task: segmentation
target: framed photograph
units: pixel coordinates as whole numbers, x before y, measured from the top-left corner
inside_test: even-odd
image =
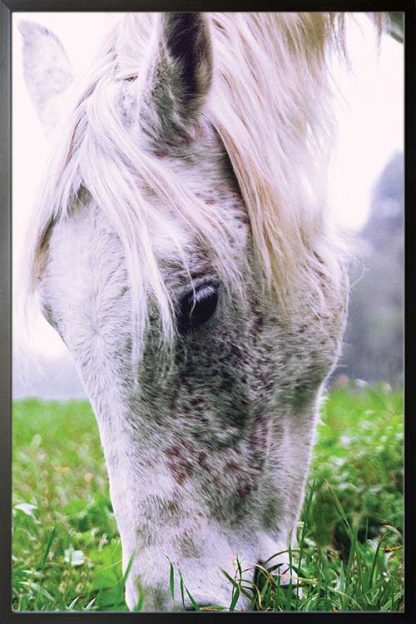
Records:
[[[395,7],[307,3],[267,3],[263,6],[171,6],[136,3],[86,5],[19,2],[1,2],[1,284],[1,493],[1,622],[124,621],[182,622],[184,618],[255,621],[271,618],[358,621],[415,621],[414,578],[414,468],[410,464],[414,429],[404,356],[405,276],[405,202],[415,200],[414,183],[405,176],[414,153],[414,7],[409,1]],[[404,125],[406,99],[406,166]]]

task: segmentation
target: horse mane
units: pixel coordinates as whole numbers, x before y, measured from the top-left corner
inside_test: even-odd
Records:
[[[265,286],[272,289],[284,308],[294,295],[308,293],[310,305],[320,314],[319,294],[322,287],[318,275],[327,274],[328,280],[338,279],[338,258],[334,263],[334,248],[336,242],[325,207],[325,169],[332,128],[329,61],[331,50],[342,50],[344,43],[344,15],[329,13],[212,13],[210,17],[214,63],[214,82],[204,112],[221,138],[234,170],[248,212],[256,258],[263,273]],[[75,201],[82,202],[84,187],[114,227],[123,244],[134,304],[134,320],[139,326],[139,343],[143,339],[149,296],[159,305],[164,339],[169,343],[174,337],[173,308],[159,269],[153,248],[150,224],[162,217],[155,208],[155,197],[184,220],[211,251],[221,275],[232,289],[241,292],[241,273],[233,257],[226,226],[220,215],[215,223],[201,200],[182,187],[170,170],[152,154],[140,149],[117,117],[114,100],[114,80],[139,76],[146,68],[158,14],[125,14],[110,33],[78,93],[75,104],[57,132],[57,138],[37,206],[28,255],[28,290],[33,293],[42,270],[49,235],[54,225],[68,217]],[[186,257],[180,241],[174,241],[180,258]],[[152,188],[151,200],[140,187]]]

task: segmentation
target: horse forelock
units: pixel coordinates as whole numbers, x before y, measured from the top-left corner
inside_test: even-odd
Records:
[[[209,15],[214,61],[214,82],[203,114],[220,136],[233,167],[249,217],[255,253],[262,269],[265,283],[274,290],[279,300],[285,305],[299,285],[308,283],[314,307],[318,298],[312,294],[320,289],[318,274],[326,271],[330,279],[337,279],[337,263],[332,262],[334,241],[324,206],[324,170],[331,125],[328,52],[343,43],[343,19],[330,14],[273,14],[232,13]],[[164,216],[155,209],[154,197],[184,223],[211,252],[226,283],[237,292],[241,292],[241,273],[234,257],[226,220],[219,213],[214,222],[203,201],[155,155],[140,148],[117,114],[117,82],[142,74],[149,61],[149,42],[157,30],[157,14],[127,14],[109,35],[94,65],[82,85],[70,114],[60,127],[36,211],[28,259],[29,291],[35,290],[52,225],[67,218],[75,201],[82,202],[84,188],[114,226],[124,247],[132,296],[134,318],[141,341],[146,327],[148,293],[159,306],[163,333],[167,343],[172,340],[174,331],[172,305],[159,268],[152,241],[151,224]],[[182,240],[173,240],[177,255],[186,265],[186,254]],[[152,197],[145,190],[151,187]]]

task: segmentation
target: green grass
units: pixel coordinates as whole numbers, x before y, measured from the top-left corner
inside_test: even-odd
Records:
[[[296,611],[392,611],[403,609],[403,559],[402,536],[403,506],[403,413],[402,394],[380,387],[358,391],[338,390],[330,394],[323,407],[302,520],[299,524],[297,548],[290,552],[293,576],[289,585],[281,586],[279,572],[270,560],[265,568],[257,568],[255,586],[243,580],[247,573],[237,567],[235,579],[230,578],[230,602],[224,608],[234,611],[240,592],[250,594],[252,608],[264,610]],[[61,403],[29,399],[15,402],[13,409],[13,609],[34,611],[53,610],[125,610],[120,543],[109,497],[106,473],[95,421],[89,403],[80,401]],[[184,596],[189,594],[186,580],[174,568],[166,582],[179,607]]]

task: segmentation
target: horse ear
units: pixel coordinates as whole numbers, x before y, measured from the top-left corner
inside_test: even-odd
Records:
[[[152,68],[150,92],[151,106],[157,113],[158,134],[165,140],[189,136],[189,132],[196,122],[210,88],[212,77],[212,55],[210,31],[207,16],[201,13],[165,13],[161,15],[156,61]]]
[[[57,105],[61,95],[66,91],[73,79],[73,73],[68,59],[61,42],[56,35],[43,26],[23,19],[18,25],[23,41],[23,66],[25,80],[33,103],[42,123],[47,131],[55,124],[57,115]]]

